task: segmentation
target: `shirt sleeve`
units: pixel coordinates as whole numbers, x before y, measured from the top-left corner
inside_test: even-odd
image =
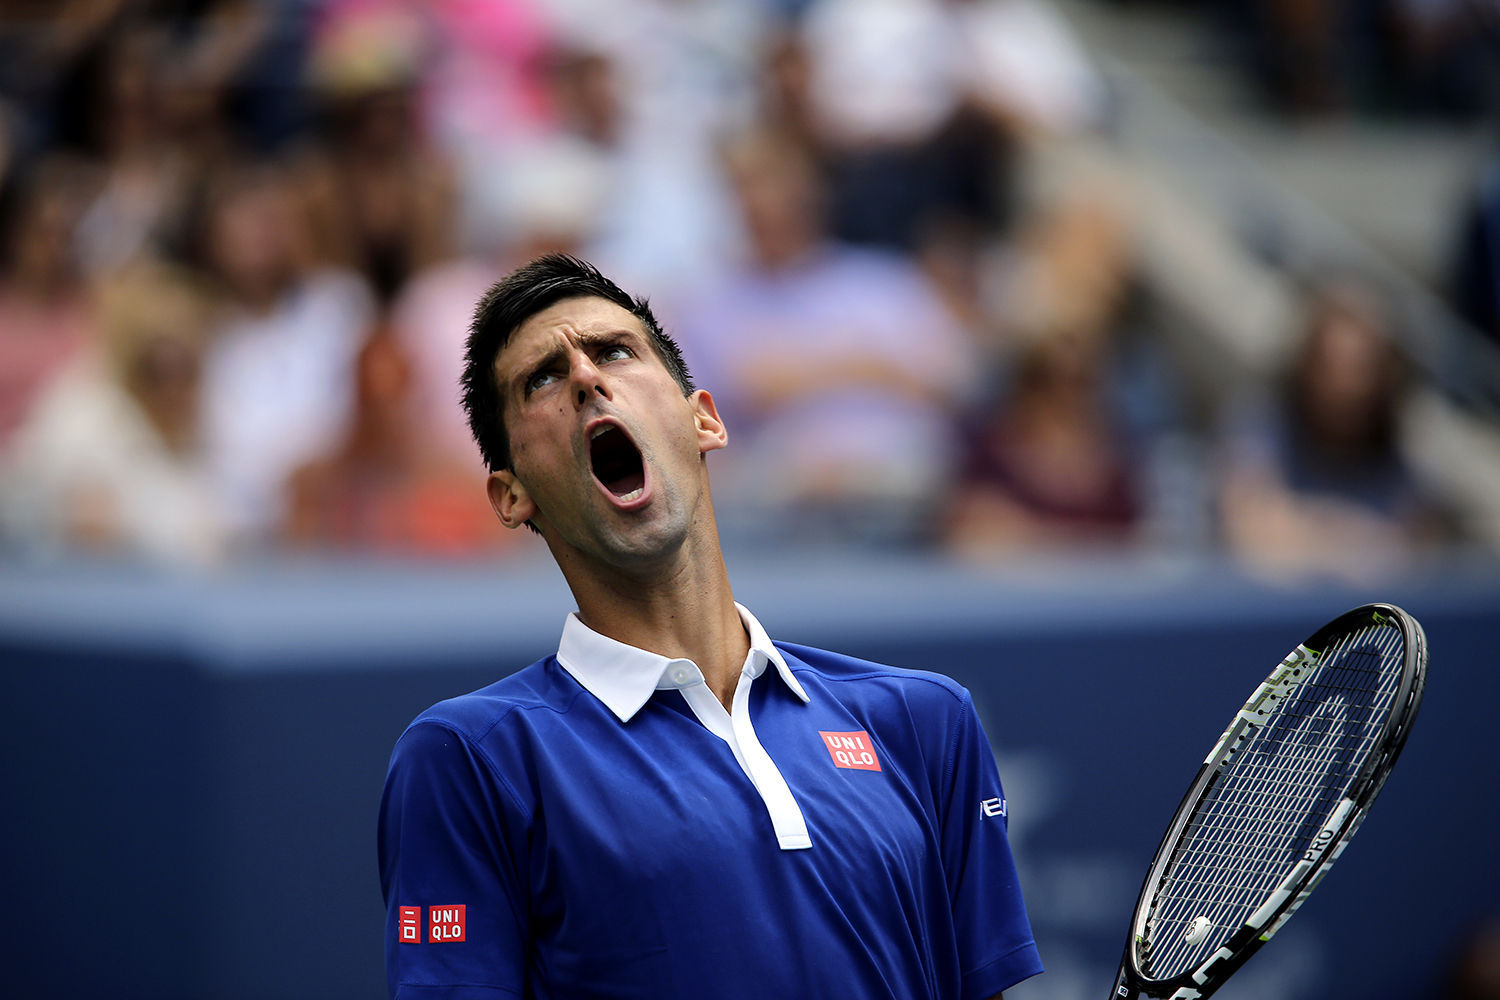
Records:
[[[962,977],[962,1000],[984,1000],[1042,971],[1008,840],[1008,807],[992,751],[970,699],[965,695],[957,721],[946,774],[949,779],[943,804],[942,849],[953,910]]]
[[[378,848],[382,889],[386,906],[385,949],[388,986],[393,1000],[493,1000],[524,994],[529,948],[524,857],[518,857],[516,845],[525,845],[527,813],[478,748],[442,724],[420,722],[411,726],[398,742],[391,759],[380,810]]]

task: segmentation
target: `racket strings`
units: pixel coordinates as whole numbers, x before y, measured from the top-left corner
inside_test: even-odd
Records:
[[[1192,833],[1200,835],[1176,880],[1176,894],[1184,907],[1190,902],[1202,914],[1213,914],[1212,922],[1221,929],[1236,926],[1241,921],[1229,919],[1236,910],[1247,911],[1277,884],[1274,876],[1287,870],[1286,852],[1289,842],[1305,843],[1301,830],[1286,830],[1286,817],[1321,811],[1325,816],[1333,804],[1320,802],[1319,783],[1336,761],[1338,746],[1337,718],[1321,732],[1304,723],[1285,741],[1291,745],[1313,748],[1290,766],[1265,768],[1245,782],[1238,811],[1233,805],[1198,815]],[[1233,824],[1245,831],[1238,843],[1232,842],[1224,831]],[[1305,791],[1298,801],[1284,794],[1288,785]],[[1190,919],[1194,914],[1176,914],[1181,919]],[[1236,802],[1228,796],[1219,802]],[[1163,958],[1170,962],[1174,956],[1170,953]]]
[[[1267,879],[1283,867],[1281,853],[1291,833],[1279,824],[1276,809],[1308,809],[1307,802],[1278,801],[1281,789],[1290,781],[1311,779],[1316,771],[1325,770],[1335,748],[1326,739],[1316,754],[1304,755],[1296,768],[1281,768],[1281,774],[1260,773],[1245,781],[1238,800],[1225,796],[1218,803],[1235,802],[1239,805],[1196,814],[1186,833],[1186,851],[1179,860],[1169,889],[1157,900],[1155,939],[1167,943],[1166,950],[1152,956],[1158,966],[1191,967],[1199,951],[1205,958],[1275,884]],[[1190,944],[1183,935],[1172,932],[1200,915],[1207,918],[1219,933],[1213,938]],[[1229,840],[1226,830],[1233,824],[1245,831],[1237,843]]]
[[[1195,915],[1211,914],[1210,927],[1218,926],[1221,938],[1241,922],[1249,908],[1279,883],[1280,873],[1288,869],[1287,850],[1289,840],[1304,844],[1303,830],[1288,830],[1284,817],[1319,809],[1316,794],[1294,799],[1280,792],[1286,782],[1315,783],[1324,779],[1335,759],[1342,712],[1331,712],[1330,725],[1321,730],[1305,725],[1292,730],[1291,743],[1312,750],[1304,753],[1297,767],[1282,767],[1279,774],[1257,774],[1242,789],[1243,812],[1222,809],[1204,814],[1189,837],[1197,837],[1179,866],[1172,899],[1165,899],[1157,914],[1164,932]],[[1186,941],[1165,933],[1157,936],[1171,945],[1156,960],[1169,965],[1192,961],[1200,944],[1205,956],[1219,941]],[[1226,842],[1217,823],[1240,822],[1246,834],[1236,842]],[[1205,835],[1219,829],[1219,837]]]
[[[1376,624],[1347,634],[1331,646],[1273,720],[1249,734],[1228,760],[1188,824],[1152,902],[1139,949],[1139,968],[1155,978],[1166,979],[1198,966],[1280,886],[1360,772],[1377,741],[1399,685],[1404,648],[1400,629]],[[1189,943],[1186,931],[1198,916],[1210,920],[1214,932]]]
[[[1196,903],[1222,912],[1274,889],[1289,866],[1291,850],[1308,842],[1318,829],[1308,829],[1308,818],[1328,815],[1348,781],[1338,780],[1339,753],[1347,742],[1349,700],[1341,694],[1319,700],[1313,686],[1336,689],[1349,686],[1348,679],[1328,669],[1323,677],[1311,677],[1307,690],[1245,748],[1246,753],[1196,818],[1179,871],[1179,891]],[[1325,661],[1332,668],[1350,662],[1337,647]],[[1231,839],[1230,829],[1242,830],[1242,835]],[[1351,764],[1360,748],[1344,759]],[[1288,825],[1301,819],[1295,829]]]

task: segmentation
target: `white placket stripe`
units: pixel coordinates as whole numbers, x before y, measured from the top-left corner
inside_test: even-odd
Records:
[[[753,728],[749,715],[749,693],[753,678],[743,673],[736,688],[730,717],[742,764],[766,806],[781,850],[809,849],[812,845],[804,817],[783,776],[762,746]]]
[[[738,681],[732,703],[732,712],[726,712],[722,704],[704,682],[701,673],[690,661],[679,661],[688,673],[669,672],[663,686],[677,688],[704,728],[727,743],[744,774],[748,777],[767,809],[779,846],[784,850],[810,849],[811,841],[803,814],[783,776],[758,739],[749,716],[749,696],[752,684],[764,669],[752,653]]]
[[[678,689],[701,724],[715,736],[721,739],[729,746],[741,768],[748,776],[749,770],[735,736],[730,717],[718,700],[704,682]]]

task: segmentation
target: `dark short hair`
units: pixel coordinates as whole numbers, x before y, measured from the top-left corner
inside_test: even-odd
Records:
[[[494,361],[516,331],[532,316],[567,298],[596,297],[612,302],[640,319],[653,349],[686,396],[695,388],[677,343],[663,331],[644,297],[632,297],[591,264],[568,254],[556,253],[539,257],[510,273],[490,288],[477,304],[468,339],[460,383],[462,404],[484,463],[491,472],[512,467],[508,436],[503,417],[503,395],[494,370]]]

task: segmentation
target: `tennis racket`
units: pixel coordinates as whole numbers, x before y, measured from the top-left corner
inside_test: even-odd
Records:
[[[1391,604],[1369,604],[1340,615],[1294,649],[1255,691],[1214,746],[1173,817],[1142,886],[1113,995],[1116,1000],[1144,997],[1197,1000],[1210,996],[1287,921],[1322,879],[1362,822],[1404,745],[1422,699],[1427,667],[1427,643],[1417,620]]]

